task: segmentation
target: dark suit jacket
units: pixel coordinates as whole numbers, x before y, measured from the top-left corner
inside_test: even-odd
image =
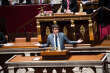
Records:
[[[0,43],[6,43],[6,39],[3,33],[1,31],[0,33]]]
[[[60,44],[61,50],[64,50],[65,46],[64,48],[64,44],[65,42],[69,44],[74,44],[78,42],[74,41],[70,41],[64,34],[65,33],[58,33]],[[44,46],[42,47],[45,47],[51,45],[53,48],[54,46],[54,34],[52,33],[53,34],[49,34],[47,39],[47,43],[42,45]]]
[[[77,0],[69,0],[70,2],[69,8],[71,11],[72,12],[78,12]],[[67,9],[67,0],[62,0],[62,7],[61,12],[64,12],[64,9]]]

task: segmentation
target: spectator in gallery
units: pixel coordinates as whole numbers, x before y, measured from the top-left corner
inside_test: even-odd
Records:
[[[50,45],[54,48],[51,50],[59,50],[60,51],[65,49],[64,44],[66,43],[64,42],[71,44],[80,43],[84,40],[79,39],[78,41],[71,41],[65,36],[63,32],[59,32],[59,26],[57,25],[52,25],[52,29],[53,33],[49,34],[47,39],[47,43],[45,44],[43,44],[37,43],[37,47],[38,46],[46,47]]]
[[[65,13],[74,12],[74,13],[79,11],[78,10],[77,0],[62,0],[62,7],[61,12],[67,12]]]

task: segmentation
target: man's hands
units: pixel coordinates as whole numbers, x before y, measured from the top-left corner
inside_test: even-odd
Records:
[[[78,42],[76,43],[79,43],[84,42],[82,41],[84,40],[80,39],[76,41]]]

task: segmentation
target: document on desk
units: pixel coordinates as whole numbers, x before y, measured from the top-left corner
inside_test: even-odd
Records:
[[[33,44],[36,46],[40,46],[40,43],[35,43],[37,44]]]
[[[14,44],[12,43],[8,43],[4,44],[4,46],[14,46]]]
[[[39,61],[40,59],[40,57],[36,57],[32,60],[35,61]]]

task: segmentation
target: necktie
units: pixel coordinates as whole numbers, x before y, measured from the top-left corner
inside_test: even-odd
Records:
[[[67,10],[69,10],[69,0],[67,0]]]
[[[57,49],[58,45],[57,36],[55,36],[56,46]]]
[[[54,49],[60,51],[61,51],[60,44],[59,36],[58,35],[54,35]]]

